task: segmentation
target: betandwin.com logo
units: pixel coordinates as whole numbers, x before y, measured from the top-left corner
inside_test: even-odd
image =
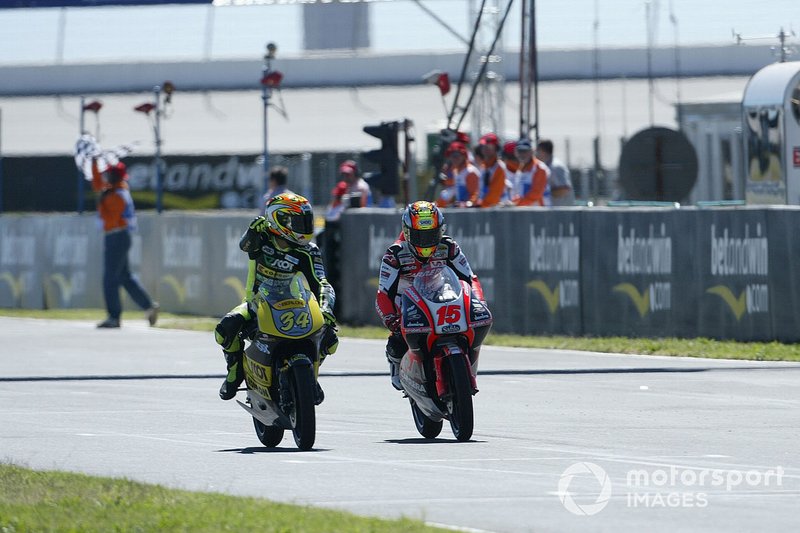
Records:
[[[784,468],[780,467],[766,470],[738,470],[703,468],[668,465],[657,468],[627,470],[624,486],[613,487],[611,479],[603,468],[592,462],[579,462],[571,465],[560,475],[557,495],[567,511],[580,516],[592,516],[602,511],[609,503],[614,492],[618,495],[628,508],[704,508],[710,505],[714,497],[727,493],[755,488],[781,487],[783,483]]]

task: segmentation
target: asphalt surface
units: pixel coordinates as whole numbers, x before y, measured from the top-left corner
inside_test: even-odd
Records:
[[[407,400],[390,387],[380,341],[343,339],[338,353],[324,365],[321,380],[327,399],[317,410],[316,450],[298,453],[289,434],[274,451],[260,446],[247,413],[233,402],[221,402],[216,395],[225,365],[211,334],[148,328],[140,317],[129,314],[120,330],[95,330],[94,323],[0,318],[0,460],[38,469],[55,469],[126,478],[184,489],[253,496],[387,517],[407,516],[471,530],[510,531],[800,531],[800,458],[800,364],[723,361],[485,347],[482,354],[475,408],[475,430],[472,442],[457,443],[446,425],[439,440],[425,441],[416,434]]]

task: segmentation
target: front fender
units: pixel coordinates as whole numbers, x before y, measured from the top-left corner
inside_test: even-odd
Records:
[[[303,354],[297,354],[292,356],[287,359],[287,363],[290,367],[313,366],[312,362],[307,355]]]

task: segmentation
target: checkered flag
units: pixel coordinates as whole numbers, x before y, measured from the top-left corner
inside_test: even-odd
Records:
[[[92,181],[92,173],[91,169],[92,159],[96,158],[98,162],[98,170],[101,172],[105,171],[110,165],[114,165],[133,151],[135,147],[134,144],[126,144],[117,146],[107,150],[103,150],[93,135],[83,133],[76,143],[74,153],[74,159],[77,167],[83,174],[84,178],[88,181]]]

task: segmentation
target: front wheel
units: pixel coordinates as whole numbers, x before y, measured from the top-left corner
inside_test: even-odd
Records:
[[[282,441],[284,434],[284,429],[276,426],[267,426],[253,416],[253,420],[256,434],[262,444],[267,447],[270,448],[277,446]]]
[[[437,422],[430,419],[422,412],[413,399],[409,398],[415,425],[417,430],[424,438],[431,439],[436,438],[440,433],[442,429],[443,423],[441,420]]]
[[[448,385],[448,390],[450,397],[447,403],[450,425],[455,437],[459,441],[469,441],[472,435],[474,424],[471,381],[465,357],[457,355],[447,357]]]
[[[291,368],[291,376],[290,383],[292,403],[292,410],[289,416],[291,422],[294,439],[299,449],[306,451],[313,447],[315,440],[315,408],[316,390],[313,366],[299,365]]]

